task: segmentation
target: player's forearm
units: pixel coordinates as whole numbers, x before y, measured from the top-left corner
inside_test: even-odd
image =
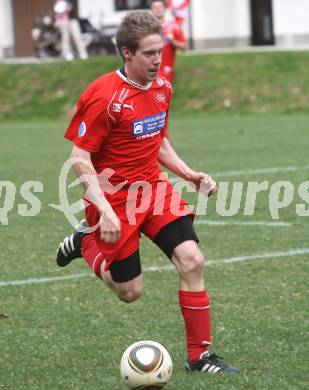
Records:
[[[76,175],[80,180],[82,186],[85,192],[85,198],[97,206],[98,210],[103,213],[112,208],[109,203],[106,199],[100,187],[95,170],[91,162],[90,153],[76,147],[74,147],[71,154],[72,162],[73,163],[72,167]]]
[[[194,172],[177,154],[166,137],[162,141],[160,150],[159,155],[159,163],[176,175],[186,180],[190,180],[191,177]]]
[[[186,43],[184,42],[179,41],[175,40],[172,41],[174,47],[179,50],[184,51],[186,50]]]

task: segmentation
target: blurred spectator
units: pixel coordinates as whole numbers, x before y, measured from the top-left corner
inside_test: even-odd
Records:
[[[152,0],[150,4],[150,9],[152,14],[159,20],[163,27],[163,35],[164,45],[162,55],[162,61],[160,69],[160,74],[164,75],[171,83],[174,78],[174,67],[176,52],[178,50],[184,51],[186,48],[186,40],[180,24],[175,21],[177,20],[165,20],[166,2],[163,0]]]
[[[52,12],[46,12],[36,17],[33,24],[31,33],[34,46],[34,51],[36,56],[40,58],[59,56],[61,49],[60,38],[60,34],[59,30],[55,28],[54,21],[54,16]]]
[[[54,7],[55,19],[55,23],[56,27],[60,29],[61,35],[61,43],[62,55],[66,60],[70,61],[74,59],[73,51],[71,44],[71,37],[76,47],[80,58],[83,59],[87,59],[88,55],[83,41],[80,27],[78,19],[75,16],[73,12],[73,6],[70,1],[66,0],[56,0]]]

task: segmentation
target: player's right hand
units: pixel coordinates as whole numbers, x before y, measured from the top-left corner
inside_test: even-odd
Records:
[[[189,178],[189,182],[193,183],[193,185],[199,192],[203,193],[209,197],[210,196],[217,192],[217,187],[216,183],[212,177],[206,173],[202,172],[192,172],[190,176],[187,178]]]
[[[121,235],[121,224],[119,219],[112,209],[111,209],[104,212],[101,217],[100,232],[100,239],[105,242],[110,243],[114,243],[120,239]]]
[[[209,197],[218,191],[217,186],[217,185],[213,178],[211,176],[206,174],[201,180],[199,188],[199,191],[205,194]]]
[[[168,32],[165,36],[165,39],[168,41],[172,42],[174,40],[174,36],[172,32]]]

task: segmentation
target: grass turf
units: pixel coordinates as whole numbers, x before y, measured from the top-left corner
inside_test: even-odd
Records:
[[[205,111],[215,113],[223,112],[236,114],[309,112],[308,96],[309,80],[307,66],[309,57],[309,53],[305,51],[297,52],[282,52],[259,52],[200,55],[179,55],[176,64],[176,75],[173,102],[173,110],[181,114],[185,113],[194,114]],[[71,63],[64,61],[47,64],[30,64],[6,65],[0,64],[0,119],[8,119],[13,120],[17,117],[25,119],[50,119],[67,117],[74,109],[78,97],[91,81],[103,74],[113,70],[121,65],[121,61],[117,56],[91,58],[87,61],[75,61]]]
[[[306,389],[308,384],[307,357],[305,339],[308,328],[306,288],[308,265],[308,254],[291,257],[271,258],[226,265],[206,266],[205,277],[212,302],[214,349],[228,361],[241,368],[240,375],[213,376],[188,374],[183,369],[185,354],[184,330],[177,303],[177,274],[172,271],[145,272],[145,295],[138,301],[130,305],[121,304],[100,281],[89,276],[74,280],[28,285],[0,287],[0,388],[13,390],[30,389],[92,389],[116,390],[124,388],[119,379],[118,366],[123,351],[129,344],[142,339],[153,339],[165,345],[170,352],[174,363],[174,374],[166,389],[182,390],[207,388],[222,389]],[[72,230],[62,214],[49,207],[48,203],[58,203],[58,174],[71,146],[61,138],[66,124],[62,122],[3,123],[0,127],[2,149],[0,171],[1,180],[14,181],[18,191],[26,180],[40,180],[44,186],[44,192],[36,194],[41,202],[41,213],[35,217],[20,217],[17,204],[27,202],[17,193],[14,209],[8,214],[9,226],[1,226],[0,281],[58,276],[90,272],[83,261],[77,261],[65,270],[56,268],[54,260],[57,243]],[[297,189],[301,182],[308,180],[308,169],[301,169],[307,164],[308,114],[253,116],[199,115],[195,116],[171,116],[170,131],[174,146],[181,156],[196,169],[217,172],[286,166],[300,167],[294,171],[253,174],[240,174],[235,177],[221,175],[217,181],[268,181],[272,184],[279,180],[291,181]],[[296,192],[293,203],[280,212],[281,221],[292,223],[290,227],[242,226],[197,226],[202,248],[209,259],[223,259],[235,256],[260,254],[308,247],[308,218],[296,216],[296,203],[304,203]],[[242,212],[232,218],[222,218],[216,212],[216,198],[209,201],[207,219],[223,221],[272,221],[268,209],[268,192],[258,194],[255,216],[245,217]],[[144,267],[169,263],[148,240],[142,239],[142,257]],[[81,193],[76,188],[70,195],[75,200]],[[186,197],[192,204],[197,196],[187,193]],[[1,191],[1,207],[5,192]],[[243,210],[244,196],[239,210]]]

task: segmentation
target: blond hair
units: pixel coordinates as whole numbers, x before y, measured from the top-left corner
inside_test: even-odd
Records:
[[[118,28],[116,34],[116,38],[117,48],[119,53],[123,58],[122,52],[122,48],[126,47],[134,56],[139,47],[139,41],[143,38],[149,35],[157,34],[162,36],[163,32],[162,27],[160,23],[149,11],[141,10],[137,10],[128,13],[124,18]]]

